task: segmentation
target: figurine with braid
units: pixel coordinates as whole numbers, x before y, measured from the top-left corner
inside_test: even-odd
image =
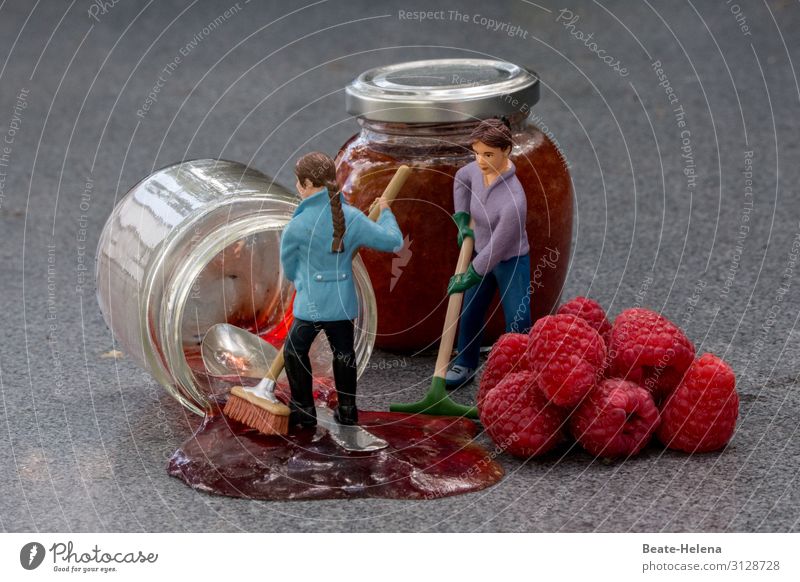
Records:
[[[381,213],[376,223],[345,200],[336,183],[334,160],[322,152],[313,152],[300,157],[295,166],[296,188],[302,199],[282,234],[280,256],[284,276],[295,284],[296,294],[293,306],[294,319],[284,345],[285,368],[291,390],[289,425],[316,426],[316,413],[312,390],[313,377],[309,355],[310,348],[319,331],[324,330],[333,353],[333,371],[339,405],[333,416],[340,424],[351,425],[359,423],[356,402],[357,364],[354,346],[354,321],[358,312],[358,302],[353,275],[352,259],[360,246],[393,253],[403,247],[403,237],[392,211],[384,200],[380,201]]]

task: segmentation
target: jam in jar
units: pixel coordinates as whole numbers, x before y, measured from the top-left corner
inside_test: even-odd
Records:
[[[539,80],[534,72],[507,62],[482,59],[441,59],[401,63],[365,71],[346,87],[348,113],[355,115],[362,129],[342,146],[337,157],[337,180],[350,203],[366,211],[373,200],[381,194],[399,165],[408,164],[413,171],[391,207],[406,240],[402,250],[391,257],[365,248],[360,252],[374,288],[378,314],[376,347],[399,352],[421,351],[433,346],[441,337],[448,301],[447,286],[458,261],[457,227],[454,219],[453,184],[456,171],[474,159],[469,136],[482,119],[502,115],[510,122],[514,145],[510,156],[527,197],[526,229],[530,248],[530,294],[532,321],[551,312],[557,304],[568,267],[573,223],[573,193],[568,169],[554,143],[528,119],[532,107],[539,99]],[[505,320],[497,292],[488,309],[482,344],[490,345],[505,331]]]

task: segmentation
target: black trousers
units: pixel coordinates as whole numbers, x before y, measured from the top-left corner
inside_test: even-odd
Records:
[[[320,330],[324,330],[333,353],[332,365],[339,403],[345,405],[355,406],[355,400],[357,380],[357,365],[354,347],[354,320],[322,321],[311,321],[295,318],[287,336],[284,348],[285,368],[291,389],[292,403],[300,407],[308,407],[314,405],[312,387],[312,370],[309,355],[310,348]]]

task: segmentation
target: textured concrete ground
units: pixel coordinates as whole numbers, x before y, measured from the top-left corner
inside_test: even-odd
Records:
[[[319,2],[120,2],[104,10],[87,1],[37,5],[19,0],[0,5],[0,140],[0,223],[2,340],[0,344],[0,529],[8,531],[376,531],[795,531],[800,530],[798,340],[800,203],[798,44],[800,9],[793,2],[573,2],[566,6],[541,2]],[[216,497],[196,492],[165,473],[165,460],[198,423],[127,359],[103,359],[113,343],[96,305],[92,279],[82,280],[81,264],[91,265],[98,236],[116,200],[152,169],[184,158],[217,157],[245,161],[291,185],[289,154],[318,132],[317,148],[333,152],[358,126],[344,111],[342,87],[358,73],[375,65],[410,59],[488,55],[535,67],[544,83],[535,121],[553,132],[572,170],[577,207],[573,257],[564,295],[591,294],[614,314],[634,303],[656,308],[683,325],[700,350],[717,352],[734,366],[742,399],[740,421],[732,444],[721,454],[687,456],[652,448],[625,463],[604,464],[581,452],[523,463],[501,455],[508,475],[500,484],[476,494],[425,502],[379,501],[264,503]],[[428,385],[434,357],[417,357],[388,374],[372,367],[360,380],[364,408],[384,408],[390,401],[415,398]],[[161,70],[185,50],[148,112],[138,115]],[[401,11],[440,10],[443,18],[418,23]],[[203,30],[229,8],[234,13],[207,35]],[[747,163],[752,162],[752,197],[745,185]],[[620,63],[616,70],[598,57],[599,52]],[[491,27],[487,18],[519,28]],[[683,171],[694,164],[695,184]],[[373,363],[396,356],[377,352]],[[670,104],[667,81],[678,101]],[[474,398],[474,387],[457,398]],[[457,8],[468,22],[450,15]]]

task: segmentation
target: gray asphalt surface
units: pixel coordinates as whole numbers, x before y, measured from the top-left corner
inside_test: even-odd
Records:
[[[0,231],[2,238],[0,377],[0,529],[7,531],[792,531],[800,530],[798,340],[800,203],[799,120],[800,7],[794,2],[573,2],[568,6],[543,2],[399,2],[239,3],[236,12],[206,36],[202,30],[235,2],[120,2],[102,12],[87,1],[42,4],[19,1],[0,4],[0,138],[12,140],[0,145]],[[103,358],[113,342],[96,304],[92,277],[82,280],[81,264],[92,270],[97,238],[116,200],[153,169],[181,159],[216,157],[244,161],[291,185],[291,153],[317,132],[314,148],[334,152],[358,127],[344,112],[343,86],[371,66],[404,60],[489,55],[536,68],[544,83],[536,121],[552,131],[572,169],[577,209],[573,257],[564,297],[589,293],[615,314],[634,303],[660,310],[683,326],[701,351],[713,351],[734,365],[742,401],[737,433],[723,453],[691,456],[651,448],[628,462],[605,464],[582,452],[524,463],[501,455],[508,476],[498,485],[475,494],[424,502],[370,500],[270,503],[215,497],[194,491],[165,473],[166,459],[198,423],[128,359]],[[384,408],[390,401],[415,399],[429,383],[435,357],[417,357],[388,374],[377,366],[397,356],[378,352],[359,385],[362,408]],[[145,115],[137,116],[163,67],[192,45]],[[443,10],[443,18],[418,23],[399,11]],[[658,60],[678,101],[673,103],[654,65]],[[619,62],[626,74],[601,61],[595,49]],[[752,161],[752,197],[746,189],[746,160]],[[492,29],[482,17],[520,27]],[[456,8],[468,17],[467,23],[449,16]],[[474,386],[456,398],[474,398]],[[683,172],[693,164],[696,180]]]

